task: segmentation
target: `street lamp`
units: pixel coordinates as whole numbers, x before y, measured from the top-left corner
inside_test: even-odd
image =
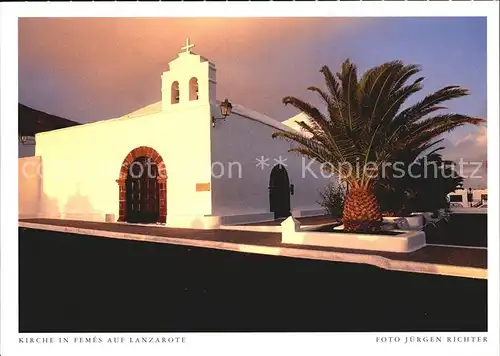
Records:
[[[227,97],[220,105],[220,108],[222,117],[217,118],[217,117],[212,116],[212,127],[215,127],[216,121],[219,120],[225,120],[227,116],[231,115],[232,109],[232,104],[228,101]]]

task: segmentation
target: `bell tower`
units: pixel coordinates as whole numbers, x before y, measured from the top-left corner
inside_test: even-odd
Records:
[[[163,111],[175,111],[179,109],[186,109],[190,107],[202,105],[208,105],[216,102],[216,70],[215,65],[205,58],[191,51],[194,46],[187,37],[186,43],[181,49],[177,57],[169,63],[169,70],[162,74],[162,107]]]
[[[188,38],[177,56],[169,64],[168,70],[162,74],[162,115],[157,116],[158,123],[164,137],[163,143],[165,151],[166,168],[169,173],[167,183],[167,206],[172,211],[176,211],[177,217],[170,215],[167,219],[167,223],[180,226],[186,223],[186,219],[195,221],[212,214],[212,198],[211,151],[212,147],[211,136],[212,127],[211,120],[211,103],[215,103],[216,85],[214,64],[207,59],[193,52],[193,45]]]

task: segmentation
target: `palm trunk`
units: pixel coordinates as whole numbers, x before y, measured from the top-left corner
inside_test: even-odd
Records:
[[[371,187],[366,188],[352,185],[348,192],[344,206],[343,221],[345,231],[374,232],[380,231],[382,222],[382,216],[378,202]]]

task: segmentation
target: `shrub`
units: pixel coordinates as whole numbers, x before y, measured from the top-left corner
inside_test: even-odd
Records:
[[[453,167],[454,163],[450,161],[444,160],[440,154],[435,152],[444,149],[441,147],[419,158],[415,158],[415,152],[409,152],[402,156],[398,162],[404,163],[403,170],[405,174],[401,177],[389,169],[386,173],[388,173],[384,178],[377,181],[376,191],[376,195],[383,212],[397,216],[406,216],[414,212],[431,212],[436,213],[440,209],[448,207],[447,195],[459,187],[463,182],[463,178],[459,176]],[[410,174],[410,169],[414,177]],[[410,165],[417,164],[413,167]]]
[[[346,193],[344,188],[341,185],[331,182],[325,189],[319,193],[321,198],[318,202],[326,211],[328,215],[338,218],[342,218]]]

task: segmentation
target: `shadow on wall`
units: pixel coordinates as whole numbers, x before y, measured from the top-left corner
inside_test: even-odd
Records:
[[[64,212],[67,214],[77,214],[85,212],[93,212],[93,209],[88,197],[82,195],[79,190],[75,194],[70,197],[67,201],[64,208]]]
[[[79,183],[77,183],[76,192],[66,200],[64,196],[62,200],[46,194],[44,190],[43,169],[41,157],[35,155],[34,157],[20,158],[18,161],[18,219],[38,218],[69,219],[96,221],[105,221],[105,214],[93,207],[88,197],[81,194]]]
[[[94,209],[87,196],[83,196],[79,191],[69,198],[62,210],[58,198],[51,197],[44,193],[42,195],[40,205],[41,209],[37,216],[42,218],[61,219],[97,221],[104,221],[104,214]],[[33,216],[24,216],[20,215],[20,218],[28,218]]]
[[[42,193],[40,207],[41,205],[41,210],[39,214],[41,217],[48,218],[60,218],[61,214],[59,206],[59,202],[57,198],[54,198],[49,196],[44,193]]]
[[[194,219],[192,223],[190,227],[190,228],[197,229],[204,229],[205,225],[201,219]],[[168,220],[168,217],[167,218]]]
[[[68,219],[77,220],[100,221],[104,221],[105,214],[100,211],[95,209],[92,205],[88,197],[81,194],[79,187],[76,193],[69,197],[64,207],[63,212],[63,218]]]
[[[59,208],[59,204],[58,200],[47,195],[42,192],[39,197],[37,196],[30,199],[23,198],[25,199],[19,202],[20,206],[19,207],[18,219],[45,218],[50,218],[57,219],[61,218],[61,213]]]

